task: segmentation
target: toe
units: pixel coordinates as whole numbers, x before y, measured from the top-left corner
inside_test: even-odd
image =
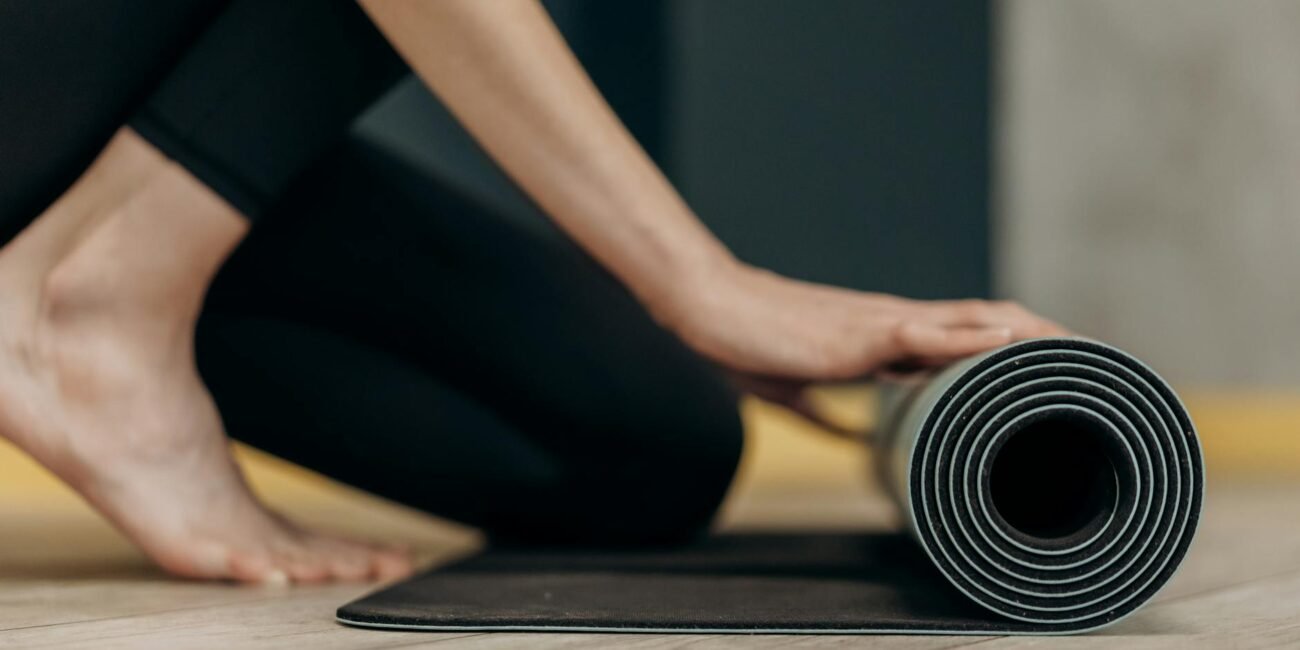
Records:
[[[230,564],[231,554],[225,546],[217,544],[206,544],[187,541],[161,545],[157,548],[145,548],[155,562],[168,573],[179,577],[193,579],[222,579],[231,577]]]
[[[355,581],[370,579],[371,570],[369,558],[370,550],[368,546],[362,543],[332,536],[314,535],[307,542],[313,553],[323,559],[327,566],[331,578],[336,580]]]
[[[347,581],[361,581],[371,578],[371,572],[368,551],[364,546],[350,542],[330,540],[328,544],[328,563],[333,579]]]
[[[413,565],[409,554],[397,550],[376,549],[371,556],[371,565],[375,577],[380,580],[394,580],[404,578],[410,575],[413,570]]]
[[[331,574],[334,579],[342,581],[355,582],[367,580],[371,574],[369,563],[364,555],[349,555],[332,557],[329,564]]]
[[[412,565],[409,551],[404,548],[382,545],[366,541],[331,536],[316,536],[310,544],[317,552],[327,554],[333,578],[341,580],[396,579],[410,574]]]
[[[238,582],[262,584],[282,584],[288,582],[288,576],[284,571],[276,568],[265,553],[255,552],[237,552],[230,555],[228,566],[230,577]]]
[[[330,571],[328,563],[322,558],[311,558],[304,560],[297,560],[287,563],[286,570],[290,579],[296,584],[314,584],[326,581],[330,578]]]
[[[290,581],[296,584],[312,584],[326,581],[330,576],[329,568],[324,555],[316,552],[305,544],[296,543],[291,546],[278,549],[274,556],[273,563],[276,569],[283,571],[288,577]]]

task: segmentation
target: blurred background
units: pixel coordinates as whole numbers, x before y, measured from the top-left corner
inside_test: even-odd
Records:
[[[1253,389],[1300,385],[1300,286],[1300,74],[1300,4],[1283,1],[1222,2],[1145,0],[1077,3],[1015,1],[1000,5],[995,164],[998,200],[994,212],[996,289],[1023,300],[1085,331],[1141,352],[1177,383]]]
[[[1300,477],[1300,12],[1296,1],[1136,0],[1008,0],[967,3],[755,0],[547,0],[546,5],[610,102],[703,218],[744,259],[795,277],[922,298],[984,296],[1016,299],[1080,332],[1128,349],[1165,375],[1187,400],[1202,435],[1211,481]],[[758,494],[772,519],[798,524],[827,490],[859,495],[870,482],[870,456],[857,445],[823,435],[781,409],[750,400],[742,406],[751,437],[741,477],[725,517],[739,520]],[[419,83],[408,79],[356,124],[364,135],[426,167],[530,228],[560,236],[493,166]],[[268,500],[308,522],[374,522],[384,507],[299,470],[244,449],[254,482]],[[0,455],[0,496],[10,514],[24,508],[37,523],[56,520],[55,501],[95,522],[82,504],[33,464],[6,449]],[[850,386],[821,393],[822,404],[849,423],[871,421],[871,390]],[[406,540],[433,533],[401,519]],[[63,537],[92,546],[112,533]],[[41,524],[28,529],[44,539],[63,529]],[[30,496],[37,485],[55,498],[36,502]]]
[[[991,297],[1015,299],[1079,332],[1126,349],[1167,377],[1187,404],[1200,433],[1208,474],[1204,514],[1192,552],[1160,599],[1108,635],[1074,641],[1124,647],[1300,647],[1300,177],[1300,0],[816,0],[542,0],[601,90],[701,217],[743,260],[798,278],[919,298]],[[331,613],[373,585],[248,589],[170,579],[71,490],[0,439],[0,648],[73,642],[76,647],[404,647],[422,640],[346,630]],[[740,405],[747,437],[739,474],[718,517],[721,530],[899,530],[905,525],[876,480],[872,451],[861,443],[828,434],[780,407],[749,398]],[[475,530],[367,494],[239,444],[235,452],[262,501],[308,528],[409,546],[426,565],[474,553],[485,541]],[[541,236],[563,237],[495,167],[419,82],[408,78],[355,123],[356,131]],[[844,425],[870,427],[876,414],[871,385],[818,388],[814,401]],[[473,647],[605,647],[610,638],[470,636]],[[677,641],[626,635],[637,646],[728,646],[734,641],[689,636]],[[899,641],[909,647],[963,646],[967,640],[913,637]]]

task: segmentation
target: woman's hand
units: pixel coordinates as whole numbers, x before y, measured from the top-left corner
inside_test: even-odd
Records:
[[[1061,327],[1011,303],[974,300],[950,301],[919,301],[798,281],[731,261],[709,272],[694,286],[684,287],[672,308],[663,312],[664,323],[696,351],[733,371],[773,378],[816,381],[861,379],[893,370],[937,366],[1020,339],[1068,334]]]
[[[803,390],[810,382],[860,379],[942,365],[1023,338],[1069,335],[1063,328],[1012,303],[975,300],[947,301],[920,301],[796,281],[728,259],[702,273],[673,296],[671,304],[654,310],[662,322],[692,348],[731,372],[739,388],[777,402],[826,425],[806,401]]]

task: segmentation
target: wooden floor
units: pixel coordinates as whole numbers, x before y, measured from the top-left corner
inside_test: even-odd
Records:
[[[252,588],[171,580],[153,569],[111,529],[50,478],[0,443],[0,648],[303,648],[524,647],[597,648],[614,647],[661,648],[879,645],[918,648],[1033,646],[1208,647],[1300,647],[1300,482],[1273,471],[1215,473],[1214,455],[1203,527],[1183,569],[1153,603],[1116,626],[1090,636],[1062,638],[616,635],[576,634],[438,634],[365,631],[339,626],[332,618],[335,607],[375,587],[369,584],[302,588]],[[753,436],[742,474],[722,516],[722,527],[821,529],[895,526],[894,512],[870,486],[866,456],[850,443],[814,437],[783,413],[753,403],[745,407]],[[429,563],[472,551],[480,541],[472,531],[392,506],[253,453],[242,451],[256,487],[270,502],[305,523],[413,544]],[[831,401],[846,412],[858,411],[856,396]]]

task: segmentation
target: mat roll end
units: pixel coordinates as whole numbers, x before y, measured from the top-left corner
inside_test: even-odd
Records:
[[[1085,339],[1055,338],[1019,342],[953,366],[892,402],[880,440],[883,472],[917,539],[943,575],[971,600],[1000,615],[1057,632],[1085,631],[1111,624],[1138,609],[1167,582],[1181,562],[1195,533],[1203,499],[1204,467],[1196,433],[1186,409],[1166,382],[1136,358],[1111,346]]]

